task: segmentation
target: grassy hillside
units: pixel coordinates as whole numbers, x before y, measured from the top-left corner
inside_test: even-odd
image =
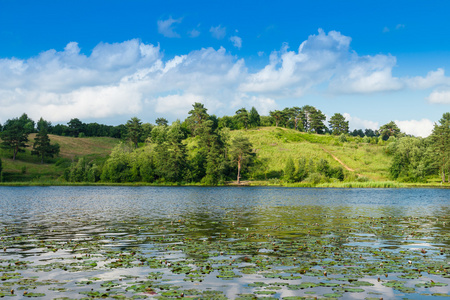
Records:
[[[243,131],[232,131],[231,136],[233,137],[240,134],[249,138],[253,144],[259,158],[267,163],[267,173],[274,174],[281,172],[284,168],[290,156],[295,160],[301,157],[314,160],[327,159],[333,167],[340,166],[347,167],[350,171],[373,180],[380,181],[388,180],[388,169],[391,163],[391,157],[386,155],[384,146],[362,143],[359,138],[350,137],[347,142],[341,143],[336,136],[303,133],[291,129],[268,127]],[[337,161],[340,160],[342,164]]]
[[[3,181],[38,181],[53,180],[59,178],[63,173],[65,168],[77,157],[85,157],[89,159],[102,160],[110,153],[112,148],[120,141],[116,139],[104,137],[80,138],[66,137],[63,136],[49,135],[52,144],[57,142],[60,146],[60,156],[52,159],[48,159],[43,165],[38,157],[31,155],[32,145],[36,134],[31,134],[29,137],[28,147],[24,153],[19,153],[15,161],[12,160],[12,156],[9,152],[0,150],[3,163]]]
[[[354,174],[354,177],[365,177],[372,181],[384,181],[389,180],[388,171],[392,158],[385,154],[385,145],[363,143],[361,138],[348,137],[348,142],[340,142],[337,136],[309,134],[285,128],[265,127],[255,129],[231,131],[230,135],[231,139],[239,134],[249,138],[253,145],[260,163],[258,169],[252,169],[252,180],[268,180],[281,177],[287,161],[291,157],[295,161],[301,157],[314,160],[327,159],[332,167],[343,166],[349,174]],[[63,174],[65,168],[76,158],[83,157],[100,162],[104,160],[119,141],[112,138],[76,138],[50,135],[51,142],[60,144],[61,149],[60,156],[50,160],[46,164],[41,164],[38,158],[31,155],[31,146],[24,153],[20,153],[15,161],[12,161],[11,156],[7,151],[0,152],[3,162],[3,181],[38,181],[55,180]],[[188,149],[193,142],[193,139],[187,139]],[[29,135],[30,145],[34,139],[34,135]]]

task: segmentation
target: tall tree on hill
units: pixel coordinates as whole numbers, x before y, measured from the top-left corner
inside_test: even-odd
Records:
[[[443,113],[443,117],[439,121],[440,125],[435,124],[431,137],[433,144],[433,148],[435,156],[435,161],[438,162],[442,180],[442,182],[445,182],[445,171],[447,170],[449,181],[450,183],[450,113]]]
[[[392,121],[380,127],[379,130],[380,135],[384,141],[388,140],[390,136],[398,137],[400,134],[400,130],[396,124],[396,123]]]
[[[344,133],[344,134],[348,133],[349,129],[349,121],[346,121],[344,116],[343,115],[339,113],[335,113],[330,119],[329,123],[330,127],[331,130],[334,135],[339,135]]]
[[[159,126],[168,126],[168,120],[162,117],[158,118],[155,121],[156,125]]]
[[[297,107],[292,107],[291,110],[293,115],[294,127],[295,130],[298,130],[298,126],[301,120],[301,115],[302,111],[301,108]]]
[[[59,154],[60,148],[59,144],[51,144],[47,133],[48,123],[41,118],[38,123],[38,127],[39,131],[36,135],[33,146],[32,155],[36,155],[41,158],[41,164],[44,163],[44,157],[53,157]]]
[[[140,119],[136,117],[134,117],[127,121],[126,125],[128,133],[127,134],[128,139],[132,142],[135,148],[137,148],[141,137],[142,131],[142,123]]]
[[[237,180],[237,184],[240,184],[241,172],[242,168],[247,164],[252,161],[255,155],[252,150],[252,145],[246,137],[238,136],[232,140],[231,145],[230,154],[233,161],[237,163],[238,167]]]
[[[326,120],[326,116],[319,110],[314,107],[310,106],[304,106],[302,109],[303,113],[303,117],[302,120],[304,127],[307,132],[313,132],[318,134],[322,134],[325,132],[326,128],[324,121]]]
[[[247,110],[244,108],[242,108],[236,111],[236,118],[238,119],[239,123],[241,123],[245,129],[248,129],[249,117]]]
[[[186,121],[188,123],[188,127],[194,137],[197,135],[197,130],[201,125],[201,124],[209,118],[209,116],[206,109],[203,104],[197,102],[193,104],[193,109],[189,111],[189,115]]]
[[[256,127],[260,126],[260,116],[258,112],[255,107],[252,107],[249,113],[249,125],[252,127]]]
[[[274,111],[270,111],[270,116],[275,120],[275,124],[277,128],[280,124],[281,123],[283,123],[285,117],[283,111],[276,110]]]
[[[68,127],[70,136],[76,137],[80,136],[78,135],[84,131],[85,124],[77,118],[72,118],[68,123]]]
[[[10,119],[6,121],[3,127],[3,131],[1,132],[0,136],[2,140],[1,146],[3,149],[12,150],[13,154],[13,160],[15,160],[18,153],[21,152],[25,152],[24,147],[25,149],[28,145],[25,143],[28,142],[28,134],[30,133],[29,122],[27,122],[22,118],[16,118],[14,119]]]

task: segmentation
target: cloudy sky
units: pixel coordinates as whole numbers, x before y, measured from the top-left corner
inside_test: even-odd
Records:
[[[450,10],[450,1],[250,1],[182,1],[46,0],[40,1],[0,0],[0,124],[25,112],[35,120],[42,117],[55,123],[67,123],[72,117],[84,121],[117,125],[136,115],[145,122],[153,122],[158,117],[165,117],[171,121],[184,118],[194,102],[203,102],[210,113],[218,116],[233,115],[238,108],[255,106],[262,115],[272,110],[295,106],[313,105],[330,117],[337,112],[344,114],[353,128],[376,128],[392,120],[405,132],[426,137],[444,112],[450,111],[450,22],[447,14]]]

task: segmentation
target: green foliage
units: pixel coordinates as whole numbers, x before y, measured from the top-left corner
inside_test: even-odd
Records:
[[[36,135],[31,154],[40,157],[41,161],[41,163],[44,163],[44,159],[47,157],[51,157],[52,158],[56,155],[58,155],[60,151],[60,147],[58,143],[51,145],[49,137],[45,128],[45,126],[41,126],[41,128],[37,134]]]
[[[126,124],[127,130],[127,138],[131,141],[135,148],[139,147],[138,146],[139,141],[140,141],[143,129],[142,128],[142,124],[141,120],[136,117],[134,117],[129,120],[128,120]]]
[[[244,108],[240,108],[242,109],[237,110],[235,116],[237,120],[240,127],[241,128],[249,129],[248,128],[249,120],[249,116],[247,110]]]
[[[335,113],[330,119],[329,123],[330,127],[331,130],[334,135],[340,135],[348,133],[349,129],[349,121],[346,121],[344,116],[343,115],[339,113]]]
[[[253,153],[253,147],[251,143],[247,137],[237,136],[232,140],[231,145],[230,154],[232,161],[236,162],[238,167],[237,179],[237,183],[240,184],[241,171],[244,171],[246,166],[252,163],[256,153]]]
[[[26,115],[26,113],[19,118],[11,119],[6,121],[3,127],[3,131],[1,132],[0,136],[2,140],[1,147],[4,149],[13,151],[13,160],[15,160],[18,153],[21,152],[25,152],[24,148],[28,146],[25,142],[28,142],[28,135],[32,130],[31,126],[34,126],[34,122],[30,121]]]
[[[400,134],[400,130],[396,124],[396,123],[392,121],[380,127],[379,131],[380,135],[384,141],[388,140],[390,136],[398,137]]]
[[[294,182],[295,180],[296,174],[295,165],[293,160],[290,156],[289,158],[284,169],[284,179],[288,182]]]
[[[186,121],[188,125],[188,128],[195,137],[197,134],[197,130],[202,124],[204,122],[209,118],[209,116],[206,109],[203,104],[197,102],[193,104],[193,109],[189,111],[189,115]]]
[[[260,126],[261,122],[261,119],[259,114],[255,107],[252,107],[249,113],[249,123],[250,127],[256,127]]]

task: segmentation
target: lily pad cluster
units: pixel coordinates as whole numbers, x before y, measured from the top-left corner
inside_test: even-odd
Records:
[[[98,221],[86,219],[66,220],[49,224],[19,222],[0,225],[0,297],[27,297],[51,299],[143,299],[147,298],[164,299],[186,298],[205,299],[285,299],[352,298],[357,295],[357,299],[406,298],[410,295],[418,295],[422,298],[438,299],[450,296],[450,231],[448,225],[450,216],[399,217],[395,216],[374,217],[322,210],[312,207],[277,207],[262,207],[253,214],[230,210],[220,215],[180,215],[155,218],[138,217],[127,220]]]

